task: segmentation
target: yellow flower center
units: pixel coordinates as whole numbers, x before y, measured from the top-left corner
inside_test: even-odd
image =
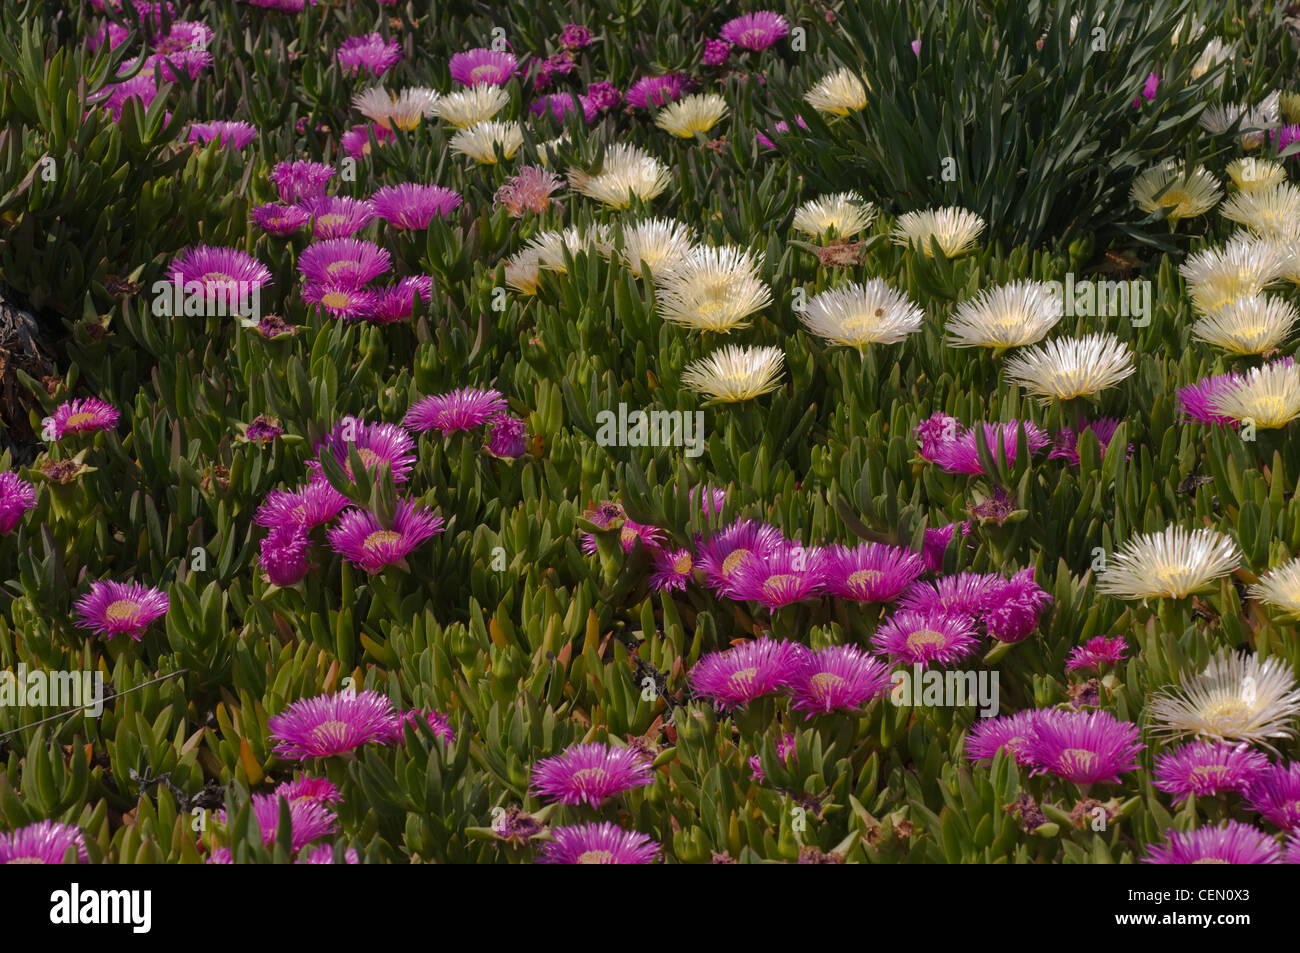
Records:
[[[578,858],[578,864],[613,864],[613,855],[611,851],[605,850],[590,850],[582,853]]]
[[[941,647],[945,645],[947,641],[943,633],[928,629],[920,629],[908,634],[906,641],[907,647],[914,652],[918,651],[927,646]]]
[[[331,308],[341,309],[347,307],[351,302],[351,298],[348,292],[340,290],[332,290],[322,296],[321,303]]]
[[[730,553],[724,560],[722,564],[721,571],[722,576],[728,578],[737,571],[750,555],[750,551],[743,548],[737,548]]]
[[[747,691],[752,687],[757,671],[756,667],[750,667],[738,670],[729,676],[728,681],[729,686],[740,691]]]
[[[135,602],[128,600],[116,600],[105,609],[105,617],[112,622],[133,622],[138,616],[138,606]]]
[[[75,430],[87,426],[93,425],[97,418],[93,413],[83,411],[70,415],[65,421],[64,425],[65,429]]]
[[[368,535],[362,545],[364,552],[378,554],[383,547],[400,543],[403,535],[393,530],[376,530]]]

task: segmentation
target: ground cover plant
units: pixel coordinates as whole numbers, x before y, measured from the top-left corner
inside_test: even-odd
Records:
[[[0,863],[1276,863],[1300,861],[1300,501],[1300,368],[1294,361],[1300,258],[1298,23],[1282,3],[1167,1],[701,4],[676,0],[593,0],[569,4],[305,0],[0,0]]]

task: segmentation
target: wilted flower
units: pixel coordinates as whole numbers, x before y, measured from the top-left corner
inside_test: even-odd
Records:
[[[497,190],[494,201],[495,204],[505,207],[511,216],[518,218],[526,211],[537,213],[543,212],[549,207],[551,200],[550,195],[562,186],[562,179],[540,166],[523,166],[515,176],[510,179]]]
[[[489,453],[501,459],[514,459],[524,455],[526,448],[526,426],[524,421],[506,412],[499,412],[488,420],[488,435],[486,447]]]
[[[306,576],[310,568],[308,557],[311,547],[311,542],[302,526],[287,524],[274,527],[261,542],[259,564],[272,584],[283,587],[296,585]]]

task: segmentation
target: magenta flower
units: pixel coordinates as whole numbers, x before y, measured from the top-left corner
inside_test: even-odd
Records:
[[[948,612],[973,615],[978,614],[996,605],[1005,588],[1005,582],[999,575],[964,572],[954,576],[941,577],[933,582],[915,582],[900,598],[900,607],[927,612]]]
[[[372,689],[358,693],[349,691],[297,700],[283,712],[268,719],[268,727],[272,740],[278,743],[273,750],[277,756],[298,760],[314,757],[325,757],[345,753],[371,741],[385,742],[392,735],[392,728],[398,716],[389,699]]]
[[[932,662],[947,665],[968,657],[978,645],[976,630],[968,616],[956,614],[930,613],[903,610],[896,613],[883,624],[872,637],[872,643],[879,651],[890,655],[899,661],[925,668]]]
[[[725,40],[707,39],[705,43],[704,50],[701,56],[701,64],[705,66],[718,66],[726,62],[730,54],[731,44]]]
[[[1037,628],[1042,610],[1053,601],[1051,597],[1034,582],[1032,567],[1017,573],[990,595],[988,603],[982,611],[981,618],[989,635],[1001,642],[1014,643],[1026,638]]]
[[[554,77],[566,75],[576,69],[576,63],[573,53],[568,50],[562,50],[556,54],[541,61],[535,61],[536,67],[533,79],[534,88],[540,91],[549,87]]]
[[[740,569],[752,561],[763,561],[773,552],[786,543],[779,530],[767,524],[746,520],[738,520],[708,539],[697,544],[696,565],[705,574],[705,584],[720,595],[735,598],[735,583]]]
[[[762,132],[756,132],[756,138],[759,143],[766,148],[772,149],[776,148],[774,141]],[[782,120],[776,123],[768,132],[772,134],[785,133],[789,131],[789,126],[786,121]],[[801,116],[796,116],[796,124],[799,128],[806,129],[808,128],[806,123]]]
[[[318,801],[298,799],[288,802],[291,827],[291,850],[296,852],[311,842],[337,833],[337,819],[328,806]],[[283,799],[276,794],[253,794],[252,799],[253,812],[261,832],[263,843],[269,846],[275,842],[280,816],[280,805]]]
[[[327,539],[333,550],[371,575],[381,572],[387,565],[404,564],[405,558],[425,541],[444,530],[444,519],[404,498],[398,502],[391,527],[384,527],[373,514],[357,508],[345,512],[337,524],[327,532]]]
[[[368,202],[351,198],[334,196],[323,196],[305,201],[301,207],[311,215],[313,220],[313,238],[318,239],[346,238],[365,227],[375,216],[375,210]]]
[[[935,450],[936,456],[935,460],[945,471],[972,475],[985,475],[977,447],[976,429],[972,428],[962,432],[951,442],[939,444]],[[1008,468],[1014,467],[1017,461],[1019,421],[997,424],[982,423],[976,426],[982,427],[990,454],[995,462],[999,460],[999,434],[1004,444],[1005,454],[1002,459]],[[1025,421],[1024,425],[1028,444],[1028,454],[1032,455],[1048,445],[1050,440],[1046,433],[1033,423]]]
[[[379,33],[371,33],[363,36],[349,38],[342,43],[337,52],[337,60],[345,74],[354,75],[363,69],[376,79],[399,61],[402,57],[401,45],[395,40],[385,41]]]
[[[1300,140],[1300,124],[1288,124],[1269,130],[1269,135],[1279,155],[1285,151],[1288,147]],[[1295,158],[1295,154],[1293,154],[1287,158]]]
[[[25,513],[36,505],[37,495],[33,485],[22,479],[15,473],[6,471],[0,474],[0,535],[7,534],[13,530],[22,519]]]
[[[327,844],[320,844],[307,850],[294,863],[301,864],[319,865],[324,864],[333,864],[337,862],[338,853],[333,845]],[[344,862],[349,865],[359,864],[359,856],[356,850],[349,847],[343,854]]]
[[[943,569],[943,561],[948,546],[959,526],[964,537],[970,532],[970,522],[966,521],[961,523],[953,523],[938,527],[925,529],[922,557],[927,570],[940,573]]]
[[[1172,802],[1177,805],[1190,794],[1201,798],[1226,792],[1248,793],[1256,779],[1270,767],[1266,756],[1252,750],[1245,744],[1233,745],[1208,741],[1195,741],[1156,757],[1153,786],[1165,792],[1176,795]]]
[[[651,784],[655,778],[651,759],[638,750],[599,743],[573,745],[557,756],[542,760],[532,767],[532,786],[534,793],[546,799],[567,804],[585,803],[594,806],[613,795]]]
[[[51,417],[56,441],[68,434],[110,430],[116,427],[120,414],[115,407],[97,398],[92,397],[65,402],[57,407]]]
[[[372,133],[376,142],[381,145],[395,141],[397,135],[387,126],[372,122],[358,125],[350,129],[340,137],[340,145],[352,159],[359,161],[369,155],[371,148],[370,137]]]
[[[310,221],[311,215],[301,207],[276,203],[268,203],[252,209],[251,220],[256,226],[269,234],[279,237],[285,237],[292,234]]]
[[[1247,797],[1248,807],[1281,829],[1291,831],[1300,830],[1300,763],[1280,764],[1265,768],[1251,786]]]
[[[112,22],[109,22],[99,28],[96,34],[87,40],[87,47],[92,53],[107,42],[110,49],[115,49],[127,39],[129,32],[127,28]]]
[[[322,285],[330,285],[343,288],[359,288],[367,282],[387,272],[391,267],[391,259],[387,250],[367,241],[351,238],[340,238],[313,243],[304,249],[298,261],[298,269],[306,281]]]
[[[1228,821],[1221,827],[1202,827],[1188,832],[1168,831],[1168,847],[1148,846],[1148,855],[1143,862],[1153,864],[1272,864],[1281,863],[1278,845],[1272,837],[1247,824],[1235,821]]]
[[[76,848],[77,863],[87,863],[88,857],[81,831],[77,826],[47,820],[43,820],[6,833],[0,831],[0,864],[62,864],[69,848]]]
[[[690,79],[684,74],[675,73],[658,76],[641,78],[627,90],[626,100],[629,105],[638,108],[648,108],[661,106],[681,98],[690,88]]]
[[[771,11],[761,11],[740,16],[725,23],[720,32],[721,38],[730,43],[752,51],[760,51],[770,47],[790,32],[790,28],[784,17]]]
[[[826,551],[823,566],[826,593],[832,596],[863,602],[892,602],[925,570],[922,558],[909,550],[877,543],[862,543],[855,547],[835,546]]]
[[[651,864],[657,857],[661,848],[658,843],[637,832],[626,830],[608,821],[584,823],[572,826],[553,828],[551,832],[553,840],[543,844],[540,863],[557,864]]]
[[[311,543],[303,527],[296,525],[282,525],[274,527],[262,541],[260,549],[259,564],[269,582],[277,586],[285,587],[297,585],[310,571],[309,556]]]
[[[581,107],[584,117],[584,121],[589,124],[594,120],[597,114],[596,108],[588,101],[574,93],[564,92],[544,96],[530,105],[530,111],[533,115],[540,116],[548,112],[557,120],[562,122],[569,114]]]
[[[305,800],[325,804],[340,803],[344,800],[341,792],[328,778],[302,776],[294,780],[280,783],[274,790],[275,795],[290,801]]]
[[[393,472],[393,483],[400,485],[407,481],[415,464],[415,439],[397,424],[368,424],[353,417],[348,417],[335,425],[316,447],[317,455],[331,452],[350,480],[355,480],[348,446],[355,445],[357,455],[371,476],[377,475],[381,463],[386,463]],[[318,460],[308,460],[307,467],[312,473],[312,481],[326,480]]]
[[[399,719],[394,725],[391,742],[400,745],[404,739],[405,726],[409,724],[418,734],[418,725],[422,722],[430,728],[436,737],[449,744],[455,741],[456,736],[447,716],[435,710],[411,709],[400,714]]]
[[[394,228],[415,230],[427,228],[434,217],[446,217],[463,203],[461,196],[453,190],[434,185],[406,183],[395,186],[382,187],[373,194],[371,203],[376,213]]]
[[[207,47],[215,36],[214,30],[206,24],[198,21],[173,21],[166,35],[155,40],[154,48],[159,52],[167,53]]]
[[[111,119],[115,122],[119,121],[126,104],[129,100],[136,99],[141,110],[148,109],[158,94],[157,83],[153,71],[143,70],[129,80],[111,85],[100,91],[93,101],[93,105],[104,107],[110,111]]]
[[[789,685],[802,664],[803,648],[796,643],[765,638],[745,642],[724,651],[710,653],[701,657],[690,671],[689,681],[696,694],[708,698],[724,708],[734,708]]]
[[[1117,636],[1110,638],[1103,636],[1094,636],[1083,645],[1072,649],[1067,658],[1066,671],[1070,672],[1082,670],[1087,671],[1100,672],[1102,665],[1115,666],[1125,659],[1127,648],[1127,644],[1123,636]]]
[[[273,418],[263,415],[258,415],[253,421],[248,424],[244,431],[244,437],[247,441],[263,444],[272,442],[283,434],[283,427]]]
[[[122,583],[110,581],[92,581],[90,591],[79,599],[74,607],[78,620],[77,625],[98,635],[111,638],[120,634],[126,634],[139,641],[145,628],[154,620],[166,614],[169,604],[166,592],[137,583]]]
[[[589,106],[591,111],[598,113],[617,108],[623,102],[623,96],[613,84],[607,81],[601,81],[590,84],[582,99],[585,105]]]
[[[469,430],[483,425],[495,414],[506,409],[507,403],[502,394],[493,389],[463,388],[445,394],[426,396],[412,405],[403,421],[403,425],[412,430],[423,432],[436,429],[445,435],[453,432]]]
[[[1119,721],[1106,711],[1065,711],[1050,708],[1037,716],[1030,752],[1039,773],[1051,773],[1061,778],[1080,784],[1099,782],[1119,782],[1119,774],[1138,769],[1135,756],[1145,747],[1137,741],[1139,730],[1135,724]]]
[[[1143,88],[1139,97],[1135,97],[1132,103],[1133,108],[1139,108],[1142,104],[1142,98],[1149,102],[1154,101],[1159,84],[1160,77],[1157,73],[1153,72],[1148,75],[1145,81]]]
[[[705,516],[719,516],[727,499],[727,490],[719,488],[691,486],[688,490],[688,501],[693,507],[698,505]]]
[[[345,284],[321,283],[308,282],[302,286],[301,295],[304,302],[317,305],[335,318],[345,321],[368,320],[375,314],[380,302],[380,293],[373,288],[355,287]]]
[[[328,522],[349,505],[349,499],[325,481],[316,481],[291,491],[273,490],[255,512],[254,522],[259,525],[273,528],[286,525],[308,529]]]
[[[375,306],[366,319],[375,324],[390,324],[410,319],[414,311],[415,301],[418,296],[427,304],[431,301],[432,291],[432,277],[425,275],[403,277],[395,284],[374,289],[377,296]]]
[[[1049,454],[1049,459],[1056,458],[1065,459],[1073,466],[1079,466],[1078,440],[1080,435],[1070,428],[1063,428],[1056,436],[1053,442],[1053,448]],[[1102,418],[1085,424],[1080,433],[1090,431],[1095,435],[1100,445],[1101,457],[1104,458],[1108,445],[1120,423],[1116,418]]]
[[[662,592],[685,589],[688,583],[693,580],[693,561],[689,550],[685,549],[671,550],[656,550],[653,555],[654,570],[648,578],[649,587],[656,591]]]
[[[168,280],[179,281],[188,294],[193,285],[200,286],[207,301],[224,300],[227,304],[242,301],[245,296],[269,283],[272,277],[269,269],[258,260],[238,249],[201,245],[184,249],[172,262]]]
[[[936,462],[941,448],[955,442],[961,428],[957,419],[941,412],[936,412],[913,428],[912,433],[919,443],[919,455],[927,461]]]
[[[173,52],[165,52],[155,53],[145,58],[144,71],[152,71],[158,80],[169,83],[179,82],[181,75],[191,80],[197,80],[204,70],[209,69],[213,63],[212,54],[206,50],[186,49]],[[135,60],[128,60],[123,63],[122,70],[134,69]]]
[[[523,455],[526,449],[526,426],[523,420],[503,411],[496,414],[488,420],[488,435],[486,448],[490,454],[502,459],[513,459]]]
[[[454,54],[449,61],[451,79],[463,86],[471,87],[482,84],[497,86],[506,85],[517,71],[517,59],[512,53],[485,48],[480,48]]]
[[[240,150],[250,144],[257,137],[257,129],[249,123],[240,121],[193,122],[189,128],[187,141],[206,144],[215,140],[227,149]]]
[[[771,610],[820,595],[824,581],[824,552],[818,548],[807,548],[788,542],[769,552],[762,558],[748,560],[736,570],[731,586],[734,599],[759,602]]]
[[[575,50],[584,48],[592,43],[593,39],[591,32],[584,26],[574,23],[569,23],[564,28],[560,37],[560,45],[570,50]]]
[[[1220,413],[1217,409],[1219,399],[1243,379],[1239,374],[1227,373],[1203,379],[1195,384],[1180,388],[1177,392],[1177,398],[1180,410],[1185,420],[1206,424],[1238,426],[1236,420]]]
[[[804,652],[789,685],[793,709],[822,714],[841,709],[858,710],[872,700],[889,694],[893,677],[888,666],[851,645],[838,645],[815,652]]]
[[[542,166],[522,166],[518,173],[499,188],[494,196],[494,205],[505,207],[511,216],[517,218],[522,217],[524,211],[539,213],[544,211],[550,206],[550,195],[561,187],[562,180]]]
[[[972,727],[965,740],[965,756],[972,761],[992,761],[998,750],[1005,750],[1022,767],[1035,767],[1032,745],[1036,735],[1036,725],[1041,712],[1031,708],[1012,715],[978,720]]]
[[[274,167],[270,175],[271,180],[277,187],[281,203],[295,204],[324,195],[328,182],[335,174],[335,170],[330,166],[306,160],[282,161]]]
[[[796,741],[794,733],[786,733],[777,738],[777,754],[784,765],[789,766],[792,761],[796,760]],[[761,755],[755,754],[748,759],[748,763],[751,770],[751,780],[762,782],[767,778],[762,768]]]

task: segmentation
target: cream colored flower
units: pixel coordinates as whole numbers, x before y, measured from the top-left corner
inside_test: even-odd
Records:
[[[1288,183],[1284,183],[1259,190],[1238,193],[1224,203],[1221,212],[1225,218],[1243,225],[1262,238],[1278,241],[1286,241],[1300,236],[1300,189]]]
[[[1119,382],[1136,372],[1132,353],[1114,334],[1089,334],[1081,338],[1057,338],[1017,354],[1008,361],[1005,368],[1006,377],[1045,403],[1055,400],[1067,400],[1092,395]]]
[[[906,213],[901,216],[895,226],[892,236],[894,243],[905,246],[919,246],[926,257],[932,257],[931,239],[937,240],[942,255],[949,258],[955,257],[973,246],[985,227],[985,221],[974,212],[956,207],[946,207]]]
[[[682,138],[690,138],[697,133],[707,132],[728,114],[728,105],[723,97],[714,93],[689,95],[660,109],[655,116],[656,125],[673,135]]]
[[[1242,377],[1227,384],[1212,400],[1212,409],[1217,413],[1243,423],[1249,421],[1258,429],[1278,429],[1300,416],[1300,365],[1276,361],[1260,367],[1252,368]]]
[[[1064,308],[1062,297],[1048,283],[1033,281],[1018,281],[987,290],[961,303],[947,325],[948,343],[955,347],[987,347],[999,350],[1037,343],[1062,319]]]
[[[820,238],[833,231],[835,238],[849,238],[868,228],[877,215],[875,207],[854,190],[820,197],[805,203],[796,210],[792,223],[794,228],[813,237]]]
[[[566,250],[571,257],[581,253],[599,253],[608,258],[613,246],[610,237],[610,226],[598,225],[581,232],[575,225],[562,230],[546,230],[539,233],[525,245],[523,252],[535,257],[540,268],[557,272],[562,274],[567,273]]]
[[[494,164],[498,163],[497,148],[506,159],[512,158],[524,142],[520,123],[489,120],[477,123],[454,134],[449,143],[451,151],[465,155],[481,164]]]
[[[692,229],[676,220],[656,218],[624,226],[622,231],[623,245],[623,257],[633,274],[639,277],[643,277],[643,266],[648,266],[654,274],[669,269],[678,263],[691,251],[696,239]]]
[[[1232,538],[1208,528],[1201,528],[1189,532],[1180,526],[1169,526],[1163,532],[1143,535],[1131,539],[1109,560],[1106,569],[1098,576],[1096,589],[1100,593],[1128,600],[1146,600],[1152,598],[1182,598],[1200,591],[1217,579],[1229,574],[1239,565],[1241,554]]]
[[[463,129],[491,119],[509,102],[509,95],[503,88],[485,84],[480,84],[471,88],[454,92],[440,97],[430,106],[433,114],[454,126]]]
[[[365,90],[354,97],[353,104],[362,114],[382,127],[409,130],[416,128],[425,117],[430,116],[439,97],[438,92],[424,88],[406,88],[396,96],[381,88],[376,87]]]
[[[1279,346],[1287,339],[1300,316],[1291,304],[1282,299],[1261,294],[1235,299],[1197,321],[1192,330],[1193,339],[1205,342],[1234,354],[1261,354]]]
[[[817,110],[840,116],[865,108],[867,101],[867,89],[860,77],[845,67],[821,78],[803,98]]]
[[[668,168],[654,156],[630,144],[618,143],[606,150],[601,170],[594,174],[575,169],[567,172],[571,187],[575,190],[613,208],[625,208],[631,204],[633,196],[642,200],[654,198],[666,190],[672,180]]]
[[[784,362],[784,353],[777,347],[746,347],[727,345],[704,358],[689,365],[682,374],[682,383],[691,390],[704,394],[716,401],[726,403],[745,401],[770,392],[779,386]]]
[[[504,268],[505,280],[508,287],[529,295],[537,294],[540,271],[540,260],[535,250],[526,248],[506,260]]]
[[[1179,270],[1186,281],[1194,304],[1202,314],[1212,313],[1236,298],[1257,295],[1283,275],[1287,259],[1286,253],[1278,245],[1247,235],[1234,236],[1223,248],[1208,248],[1188,258]]]
[[[1278,162],[1251,157],[1241,157],[1227,165],[1227,174],[1241,192],[1254,192],[1261,191],[1285,182],[1287,178],[1284,168]]]
[[[861,352],[871,343],[891,344],[899,342],[921,329],[924,313],[904,294],[889,287],[883,279],[875,278],[863,284],[853,283],[818,294],[809,300],[799,318],[811,333],[834,344],[857,348]]]
[[[1300,558],[1296,558],[1271,569],[1255,584],[1248,589],[1250,597],[1279,611],[1285,617],[1292,620],[1300,620]]]
[[[726,333],[734,328],[748,326],[747,317],[771,303],[770,289],[758,276],[759,263],[745,250],[733,247],[701,247],[695,248],[676,264],[658,276],[657,303],[660,314],[666,321],[699,330]]]
[[[1222,62],[1231,60],[1233,56],[1233,47],[1216,38],[1208,42],[1192,69],[1192,78],[1198,79],[1205,75],[1212,67]]]
[[[1198,166],[1188,173],[1182,165],[1175,163],[1167,163],[1145,171],[1135,180],[1131,193],[1132,200],[1145,212],[1154,213],[1162,209],[1169,209],[1168,218],[1176,220],[1202,215],[1217,205],[1222,196],[1222,190],[1214,176],[1202,167]]]
[[[1148,707],[1148,715],[1156,731],[1177,735],[1192,735],[1221,741],[1268,745],[1268,739],[1295,737],[1293,724],[1300,711],[1300,695],[1294,676],[1280,659],[1275,657],[1261,662],[1256,654],[1246,655],[1226,648],[1220,650],[1202,673],[1182,680],[1180,689],[1167,689],[1152,699]]]

